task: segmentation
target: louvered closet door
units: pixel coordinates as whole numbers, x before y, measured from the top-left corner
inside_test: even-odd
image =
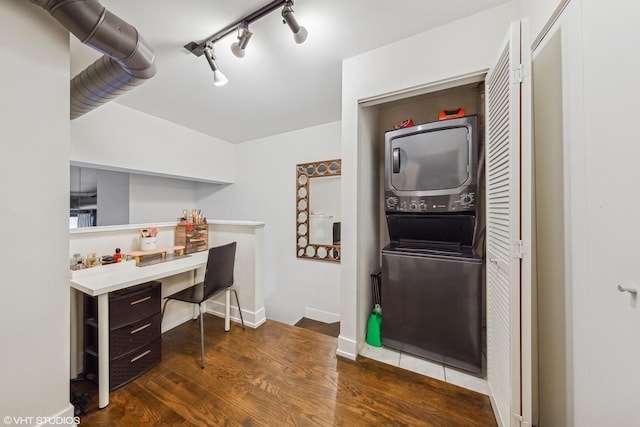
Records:
[[[522,411],[521,368],[521,238],[521,113],[521,87],[520,22],[512,24],[495,63],[486,77],[486,191],[487,298],[487,377],[493,408],[500,426],[520,425]],[[525,416],[524,425],[528,424]]]

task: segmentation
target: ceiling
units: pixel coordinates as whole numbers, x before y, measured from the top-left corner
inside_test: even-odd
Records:
[[[341,116],[341,64],[343,60],[509,1],[505,0],[295,0],[294,9],[298,23],[307,28],[310,36],[304,45],[295,44],[290,30],[282,21],[279,9],[250,25],[253,34],[243,59],[236,58],[230,51],[230,44],[236,40],[235,32],[215,44],[218,66],[230,80],[226,86],[213,86],[213,75],[204,56],[197,57],[182,47],[190,41],[198,42],[267,4],[271,0],[132,0],[128,1],[102,0],[102,5],[135,27],[154,50],[158,71],[155,77],[114,101],[129,107],[232,143],[238,143],[340,120]],[[71,38],[71,74],[75,75],[100,56],[96,51]],[[446,43],[445,39],[433,43]]]

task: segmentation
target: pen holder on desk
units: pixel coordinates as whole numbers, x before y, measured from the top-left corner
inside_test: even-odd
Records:
[[[141,237],[140,240],[140,247],[142,251],[155,250],[156,248],[156,237]]]

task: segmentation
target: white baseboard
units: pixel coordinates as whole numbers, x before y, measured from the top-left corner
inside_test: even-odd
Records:
[[[305,316],[306,318],[318,321],[325,323],[334,323],[340,321],[340,314],[333,313],[329,312],[306,307],[305,310]]]
[[[245,325],[254,329],[266,322],[265,308],[262,308],[254,313],[243,309],[242,312]],[[166,317],[163,321],[162,328],[162,334],[186,322],[195,318],[186,312],[184,314],[177,316],[175,315],[170,318]],[[220,317],[224,317],[224,303],[213,301],[206,301],[203,307],[204,312],[210,314]],[[231,305],[230,315],[230,319],[235,322],[240,323],[240,317],[237,307]],[[197,310],[193,312],[197,316]]]
[[[266,311],[264,307],[263,307],[254,314],[254,320],[255,328],[256,328],[265,323],[267,319],[266,318]]]
[[[251,312],[244,309],[242,310],[242,314],[245,325],[254,329],[263,324],[266,320],[265,309],[262,308],[256,312]],[[210,300],[205,302],[205,312],[220,317],[224,317],[225,309],[225,303]],[[230,310],[230,319],[237,323],[241,323],[238,307],[231,305]]]
[[[356,360],[358,353],[357,345],[356,341],[346,338],[341,335],[338,338],[338,347],[336,352],[338,356],[344,357],[351,360]]]
[[[70,402],[67,407],[58,413],[54,415],[47,417],[34,417],[35,425],[40,426],[58,426],[62,425],[67,426],[77,426],[80,422],[80,418],[74,415],[74,407]]]

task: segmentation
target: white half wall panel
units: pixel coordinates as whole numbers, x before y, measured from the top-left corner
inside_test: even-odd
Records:
[[[111,102],[71,122],[71,160],[74,165],[85,165],[112,170],[216,183],[232,183],[235,179],[235,146],[227,142],[115,103]]]

